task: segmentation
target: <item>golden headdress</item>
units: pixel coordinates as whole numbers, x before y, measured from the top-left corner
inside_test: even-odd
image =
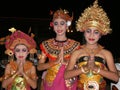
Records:
[[[94,0],[96,1],[93,3],[93,6],[91,6],[85,9],[81,16],[79,18],[77,22],[76,23],[76,27],[77,31],[81,31],[82,32],[86,30],[87,29],[89,28],[87,27],[96,27],[102,34],[103,35],[107,35],[105,34],[111,33],[112,29],[110,27],[110,22],[109,17],[108,19],[106,12],[102,9],[104,8],[100,8],[102,7],[98,5],[98,0]]]
[[[65,10],[60,9],[56,11],[55,11],[53,15],[53,20],[59,17],[60,17],[66,20],[67,21],[72,21],[73,17],[70,17],[69,12],[68,11],[64,9]]]
[[[6,49],[5,53],[9,55],[10,56],[12,56],[14,54],[14,50],[15,46],[19,44],[23,44],[27,46],[29,50],[30,54],[33,54],[37,52],[36,47],[36,43],[33,38],[34,37],[31,37],[28,35],[19,30],[15,31],[17,30],[14,28],[8,30],[12,32],[12,33],[8,39],[6,40],[5,45]]]

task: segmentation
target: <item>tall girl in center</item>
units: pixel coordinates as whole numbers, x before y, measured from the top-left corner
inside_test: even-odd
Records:
[[[43,75],[43,89],[46,90],[76,90],[76,78],[74,78],[67,80],[64,79],[64,72],[69,61],[71,53],[75,50],[80,48],[80,43],[74,40],[69,38],[66,36],[66,32],[69,27],[70,26],[73,19],[73,17],[70,17],[70,16],[67,10],[64,10],[60,9],[54,12],[52,22],[50,24],[51,28],[52,26],[55,33],[56,33],[56,37],[54,38],[49,39],[44,41],[40,44],[40,48],[42,51],[41,55],[39,59],[39,63],[37,68],[39,71],[44,70],[46,70]],[[47,63],[46,61],[48,57],[49,61]]]

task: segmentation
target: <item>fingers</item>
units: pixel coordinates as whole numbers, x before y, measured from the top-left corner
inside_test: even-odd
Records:
[[[64,51],[62,46],[61,49],[59,56],[60,60],[60,62],[63,62],[64,56]]]
[[[18,68],[18,74],[21,75],[23,74],[23,64],[24,63],[20,62]]]
[[[94,56],[90,56],[88,62],[87,61],[88,68],[93,69],[95,65],[94,58]]]
[[[56,64],[61,63],[63,62],[64,56],[64,50],[62,46],[60,49],[60,52],[57,59]]]

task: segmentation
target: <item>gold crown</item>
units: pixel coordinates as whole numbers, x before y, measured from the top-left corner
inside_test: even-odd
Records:
[[[102,9],[104,8],[100,8],[102,7],[98,5],[98,0],[94,0],[96,1],[93,3],[93,6],[91,6],[85,9],[81,16],[79,18],[77,22],[76,23],[76,27],[77,31],[81,31],[82,32],[86,30],[87,29],[89,28],[87,27],[96,27],[102,34],[103,35],[107,35],[105,34],[111,33],[112,29],[110,27],[110,22],[109,17],[108,19],[106,12]]]

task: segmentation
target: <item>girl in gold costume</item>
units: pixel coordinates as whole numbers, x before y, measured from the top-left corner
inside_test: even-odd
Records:
[[[54,38],[52,38],[42,42],[40,45],[40,47],[42,51],[37,69],[40,70],[47,70],[45,74],[43,76],[43,82],[44,90],[76,90],[76,84],[74,84],[75,79],[72,79],[69,83],[69,80],[65,80],[64,77],[64,72],[67,65],[69,61],[70,56],[72,52],[80,47],[80,43],[74,40],[67,38],[66,33],[66,31],[71,24],[72,20],[72,17],[70,17],[67,10],[64,10],[60,9],[53,13],[53,19],[51,23],[50,24],[53,28],[56,34],[56,37]],[[46,63],[45,63],[48,57],[49,61]],[[73,83],[74,85],[72,85]]]
[[[6,41],[5,43],[6,49],[5,53],[9,56],[9,62],[6,66],[5,71],[4,78],[2,82],[2,87],[6,89],[4,90],[31,90],[31,88],[35,89],[37,86],[37,78],[35,66],[34,67],[33,63],[28,60],[27,61],[27,57],[30,53],[30,56],[34,56],[34,52],[35,54],[37,50],[34,48],[36,48],[36,44],[32,37],[31,37],[24,33],[19,30],[15,31],[17,30],[13,28],[11,28],[15,30],[14,31]],[[14,59],[14,55],[15,57],[17,59]],[[11,31],[13,31],[12,29]]]
[[[76,23],[76,29],[81,32],[84,32],[84,35],[86,42],[85,44],[81,46],[81,49],[77,50],[74,52],[72,54],[69,62],[64,75],[65,79],[68,79],[75,76],[79,76],[78,79],[78,81],[77,90],[106,90],[106,82],[104,78],[105,78],[118,82],[119,79],[117,71],[115,66],[113,57],[111,52],[105,49],[104,48],[104,47],[99,44],[98,41],[103,35],[106,35],[111,32],[110,26],[110,22],[106,14],[102,8],[98,5],[98,1],[96,0],[93,5],[84,10],[84,11]],[[77,69],[74,69],[75,64],[77,67]]]

